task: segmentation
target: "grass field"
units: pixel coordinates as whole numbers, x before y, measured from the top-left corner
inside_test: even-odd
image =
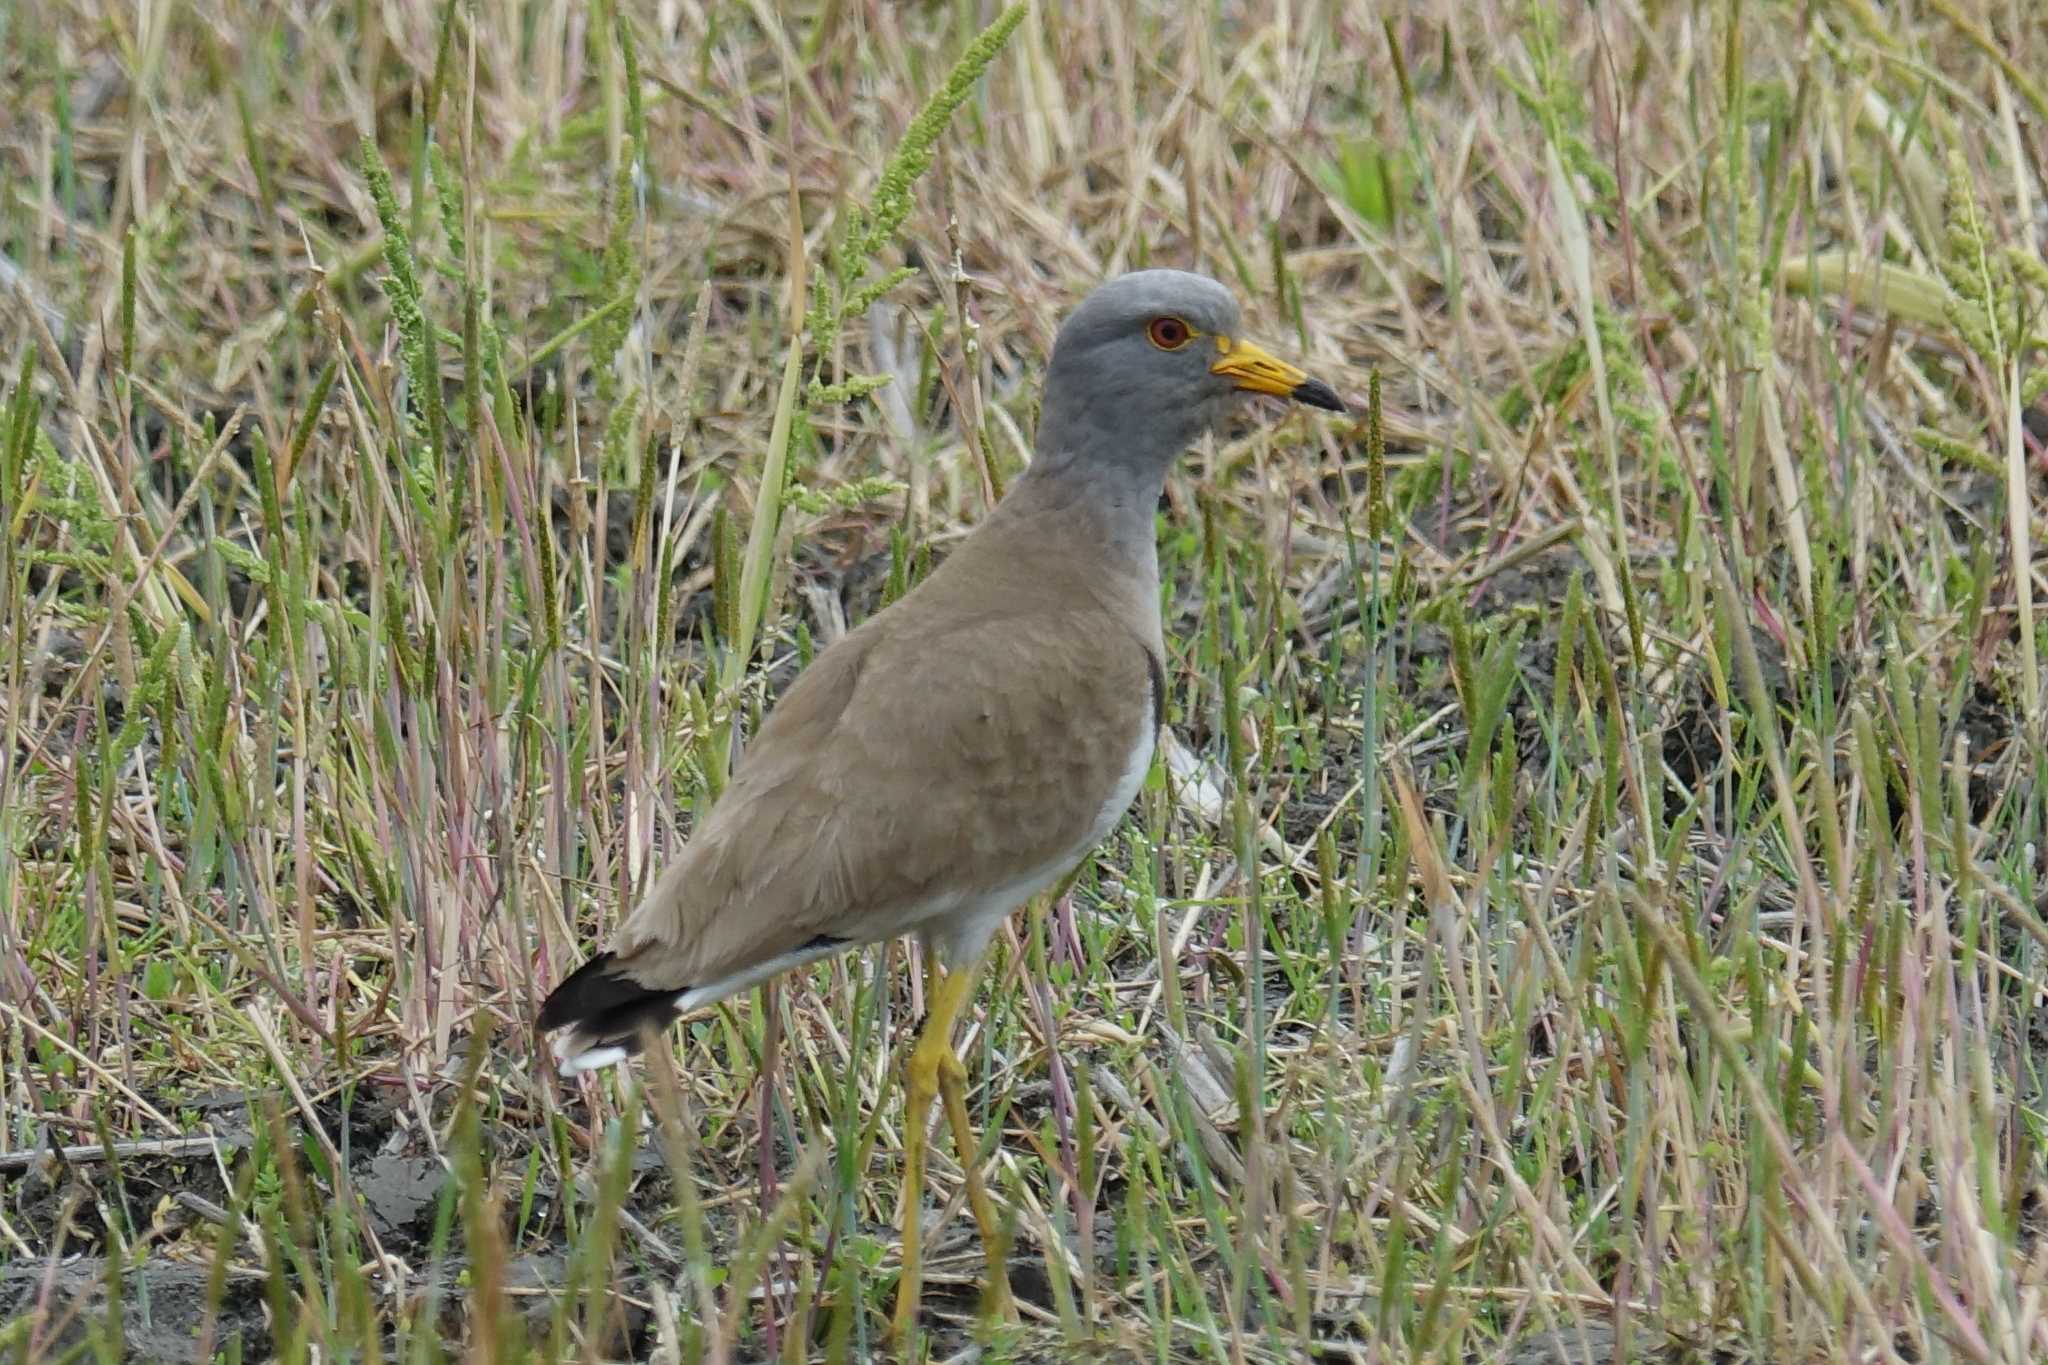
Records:
[[[2048,1360],[2048,955],[2038,554],[2048,420],[2048,30],[2032,0],[1176,5],[955,3],[0,1],[0,1360],[878,1359],[897,1266],[902,1051],[923,1004],[911,947],[867,950],[690,1020],[647,1065],[564,1085],[530,1030],[534,1013],[708,806],[761,710],[812,653],[926,573],[1023,467],[1053,328],[1104,275],[1150,263],[1205,269],[1240,292],[1250,335],[1385,413],[1380,428],[1261,406],[1188,456],[1160,511],[1172,741],[1127,820],[1056,903],[1032,905],[999,937],[962,1046],[1023,1316],[978,1322],[980,1251],[949,1142],[937,1149],[923,1352],[943,1360],[2022,1362]]]

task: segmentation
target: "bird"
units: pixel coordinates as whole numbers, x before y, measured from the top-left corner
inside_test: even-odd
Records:
[[[607,943],[546,997],[536,1021],[565,1077],[618,1063],[637,1051],[648,1031],[789,971],[865,945],[917,934],[934,960],[926,1017],[905,1065],[901,1262],[891,1336],[907,1343],[919,1310],[923,1165],[931,1103],[942,1098],[989,1263],[989,1303],[1009,1307],[999,1225],[973,1159],[978,1149],[964,1103],[965,1070],[950,1041],[993,933],[1006,917],[1075,868],[1120,822],[1147,776],[1163,721],[1167,687],[1154,521],[1169,470],[1241,394],[1270,394],[1341,414],[1337,392],[1240,336],[1240,309],[1227,287],[1199,273],[1145,268],[1097,286],[1059,326],[1046,372],[1032,460],[978,527],[912,590],[819,653],[766,715],[715,804]]]

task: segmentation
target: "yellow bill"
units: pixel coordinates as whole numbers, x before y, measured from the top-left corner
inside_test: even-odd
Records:
[[[1294,366],[1277,358],[1251,342],[1219,336],[1215,340],[1221,357],[1211,366],[1212,373],[1229,377],[1240,390],[1281,396],[1330,411],[1345,412],[1345,406],[1333,389]]]

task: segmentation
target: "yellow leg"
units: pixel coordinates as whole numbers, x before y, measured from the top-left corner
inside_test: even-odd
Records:
[[[901,1223],[902,1267],[891,1335],[900,1348],[908,1348],[917,1317],[921,1294],[921,1225],[925,1146],[931,1105],[948,1070],[965,1076],[950,1043],[955,1021],[972,990],[978,963],[936,976],[926,1018],[906,1066],[906,1102]],[[986,1211],[985,1191],[976,1216]],[[970,1161],[973,1149],[969,1149],[962,1162]],[[960,1116],[963,1125],[966,1118],[963,1101]],[[958,1080],[948,1083],[957,1091]]]
[[[950,1045],[940,1065],[939,1087],[963,1171],[969,1203],[981,1234],[987,1261],[986,1303],[991,1311],[1007,1320],[1015,1320],[1016,1312],[1007,1276],[1005,1237],[983,1182],[979,1162],[980,1143],[969,1121],[963,1088],[967,1072]]]

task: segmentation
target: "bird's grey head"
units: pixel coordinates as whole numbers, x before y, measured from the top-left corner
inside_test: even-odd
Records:
[[[1234,396],[1246,391],[1279,394],[1315,406],[1344,411],[1334,391],[1239,336],[1239,308],[1227,288],[1205,276],[1164,268],[1127,273],[1096,288],[1064,322],[1056,339],[1043,398],[1035,462],[1048,473],[1065,470],[1157,488],[1170,464],[1204,432]]]

